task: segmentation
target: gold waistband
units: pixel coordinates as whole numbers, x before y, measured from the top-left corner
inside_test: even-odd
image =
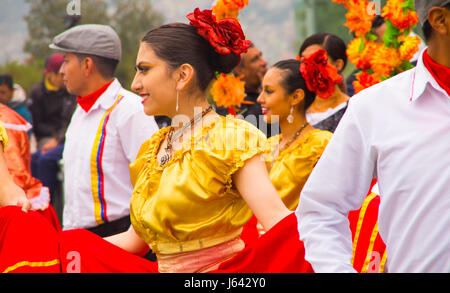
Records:
[[[152,251],[158,254],[173,254],[192,251],[199,250],[205,248],[211,247],[228,241],[239,236],[242,232],[242,228],[239,229],[222,236],[217,237],[217,236],[195,240],[193,240],[182,242],[156,242],[151,244]]]
[[[204,273],[219,269],[220,264],[230,259],[245,248],[245,244],[239,236],[233,239],[215,246],[194,251],[174,254],[157,254],[158,264],[159,273]]]

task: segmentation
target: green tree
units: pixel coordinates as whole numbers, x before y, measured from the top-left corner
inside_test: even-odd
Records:
[[[316,6],[316,10],[317,28],[318,32],[326,32],[334,34],[340,37],[347,43],[354,37],[350,35],[348,28],[344,26],[346,19],[345,15],[347,11],[343,5],[335,3],[330,0],[318,0]]]
[[[32,55],[35,59],[44,59],[54,52],[48,47],[54,37],[60,33],[67,29],[66,20],[68,19],[67,12],[67,6],[70,1],[66,0],[26,0],[30,7],[29,13],[24,17],[27,24],[28,32],[28,39],[26,40],[24,50]],[[107,12],[108,7],[105,0],[84,0],[80,2],[81,13],[80,24],[85,23],[92,23],[107,24],[111,22]]]
[[[23,87],[26,92],[29,94],[31,89],[34,85],[42,80],[43,70],[43,60],[39,60],[29,65],[22,64],[16,61],[7,62],[1,65],[0,66],[0,72],[2,73],[9,74],[13,77],[13,81]]]
[[[118,78],[124,87],[129,87],[134,76],[133,69],[139,45],[140,38],[150,29],[162,23],[163,20],[161,15],[155,12],[149,0],[80,0],[80,17],[69,17],[67,14],[67,5],[72,1],[64,0],[26,0],[30,7],[29,13],[25,17],[28,30],[28,37],[24,48],[25,52],[30,53],[33,60],[40,60],[41,64],[45,58],[55,52],[48,47],[54,37],[67,29],[69,24],[68,20],[75,20],[75,25],[92,23],[109,25],[117,31],[122,43],[122,59],[118,67],[116,74]]]
[[[134,68],[140,41],[147,31],[162,24],[163,20],[162,16],[154,10],[149,0],[112,0],[115,7],[115,12],[112,16],[111,25],[117,32],[122,42],[122,59],[116,71],[116,75],[124,87],[129,88],[134,76]]]
[[[295,9],[298,37],[295,50],[298,51],[299,47],[308,36],[314,33],[321,32],[325,32],[332,33],[340,37],[348,43],[352,38],[348,30],[344,25],[346,18],[345,19],[346,10],[342,5],[332,2],[332,0],[295,0],[296,2]]]

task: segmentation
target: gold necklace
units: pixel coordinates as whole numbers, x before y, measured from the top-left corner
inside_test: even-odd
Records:
[[[282,146],[279,147],[281,152],[282,151],[283,151],[289,147],[302,132],[309,124],[307,121],[305,124],[301,126],[301,127],[287,143]]]
[[[203,117],[213,109],[211,105],[209,107],[193,118],[191,119],[190,123],[186,125],[179,130],[175,133],[173,132],[175,132],[173,126],[169,131],[168,136],[167,145],[164,150],[165,150],[165,154],[161,157],[159,164],[162,167],[168,163],[172,158],[172,151],[173,147],[172,145],[173,141],[177,139],[182,136],[183,132],[188,128],[189,128],[193,126],[199,121],[201,121]]]

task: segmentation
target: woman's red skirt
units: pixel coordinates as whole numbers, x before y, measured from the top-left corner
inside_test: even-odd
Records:
[[[24,214],[19,207],[9,206],[0,209],[0,272],[33,273],[158,273],[158,267],[157,262],[152,262],[128,252],[104,240],[100,237],[84,229],[62,231],[52,208],[43,212],[30,211]],[[304,258],[304,248],[297,231],[297,219],[293,213],[280,222],[265,234],[258,238],[256,231],[256,221],[250,222],[242,234],[247,247],[231,259],[223,263],[214,273],[313,273],[310,265]]]

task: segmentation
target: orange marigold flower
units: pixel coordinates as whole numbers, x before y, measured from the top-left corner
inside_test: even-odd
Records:
[[[406,1],[404,0],[389,0],[383,9],[382,17],[386,18],[390,20],[394,26],[400,29],[408,29],[417,24],[419,20],[416,12],[412,10],[403,8],[401,5]]]
[[[366,34],[371,30],[372,26],[372,22],[376,15],[369,15],[367,10],[368,2],[364,0],[358,1],[350,1],[348,7],[348,12],[346,15],[347,21],[344,25],[349,28],[353,32],[354,32],[357,37],[362,36]]]
[[[372,21],[375,17],[375,15],[369,14],[368,7],[370,6],[368,1],[364,0],[331,0],[338,4],[343,4],[348,11],[346,15],[347,22],[343,25],[350,29],[350,31],[354,32],[356,36],[360,37],[368,33],[372,26]]]
[[[402,63],[402,59],[399,53],[396,49],[384,46],[381,46],[374,52],[372,58],[371,63],[373,71],[383,77],[390,77],[391,74],[394,68],[399,67]]]
[[[217,106],[229,108],[233,108],[243,103],[246,96],[245,89],[245,83],[241,79],[241,77],[237,77],[232,74],[226,74],[222,73],[218,79],[214,82],[211,88],[210,93]]]
[[[363,90],[380,82],[381,82],[381,78],[376,74],[370,74],[366,71],[363,71],[355,76],[357,80],[353,82],[354,90],[355,88],[355,93],[358,93]]]
[[[347,50],[347,54],[351,63],[355,64],[356,67],[365,70],[369,69],[371,66],[371,60],[375,52],[381,45],[374,42],[366,42],[362,45],[363,39],[361,38],[355,38],[349,43]],[[361,52],[361,46],[365,46],[364,47]]]
[[[230,10],[225,4],[224,5],[222,0],[219,0],[212,10],[216,17],[217,21],[227,18],[237,18],[239,13],[239,10]]]
[[[216,16],[217,21],[227,18],[237,18],[241,9],[248,5],[248,0],[218,0],[216,4],[213,8],[213,12]]]
[[[356,65],[359,63],[362,56],[361,51],[361,47],[364,46],[364,42],[362,38],[354,38],[348,45],[347,50],[346,52],[350,62]],[[358,68],[360,67],[358,66],[357,66]]]
[[[227,5],[230,9],[241,9],[248,5],[248,0],[222,0],[226,6]]]
[[[401,37],[400,40],[401,44],[399,50],[400,57],[405,60],[411,60],[414,56],[419,50],[419,46],[421,42],[420,38],[416,36],[410,36],[406,37]]]

